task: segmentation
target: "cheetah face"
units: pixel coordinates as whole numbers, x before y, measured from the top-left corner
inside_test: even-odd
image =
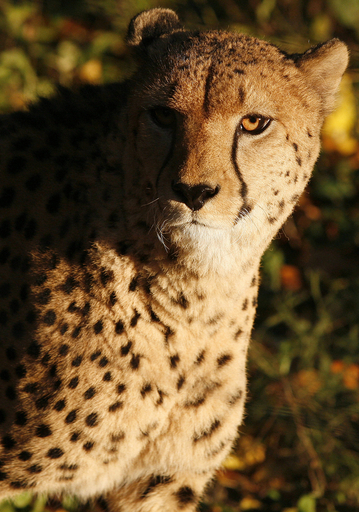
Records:
[[[219,241],[224,236],[236,242],[249,245],[259,238],[269,241],[288,216],[307,182],[319,151],[319,133],[326,109],[330,109],[327,92],[319,91],[318,82],[322,84],[324,75],[328,76],[327,87],[335,91],[340,79],[333,70],[333,43],[329,42],[325,56],[322,47],[309,55],[289,56],[268,43],[241,35],[213,32],[195,34],[179,31],[163,35],[146,46],[146,57],[137,76],[140,86],[133,91],[130,108],[132,112],[135,154],[140,176],[145,176],[144,187],[151,193],[149,213],[154,219],[161,238],[182,239],[182,244],[209,238]],[[321,66],[320,77],[312,72]]]

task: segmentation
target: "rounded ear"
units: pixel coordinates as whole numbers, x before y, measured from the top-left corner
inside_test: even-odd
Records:
[[[322,99],[323,109],[323,114],[327,115],[335,108],[335,102],[341,79],[344,72],[347,67],[349,58],[349,53],[345,44],[337,39],[333,39],[309,49],[302,55],[295,57],[296,65],[303,71],[312,87],[319,93]]]
[[[130,22],[126,40],[128,45],[134,47],[138,46],[145,47],[152,43],[156,39],[165,34],[169,34],[175,31],[183,28],[175,12],[170,9],[155,8],[143,12],[135,16]]]

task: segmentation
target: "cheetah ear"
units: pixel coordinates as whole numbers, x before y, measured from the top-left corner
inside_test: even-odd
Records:
[[[155,8],[143,12],[135,16],[130,22],[126,40],[128,45],[132,47],[138,47],[142,50],[146,49],[154,40],[165,34],[169,34],[177,30],[181,30],[183,28],[175,12],[170,9]]]
[[[323,109],[323,114],[327,115],[334,109],[337,94],[342,76],[348,64],[349,57],[349,53],[345,44],[337,39],[332,39],[325,43],[320,44],[308,50],[302,55],[297,57],[296,64],[304,73],[314,89],[319,93],[322,99]]]

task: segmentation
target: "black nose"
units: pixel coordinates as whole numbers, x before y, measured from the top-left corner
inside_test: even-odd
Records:
[[[202,208],[205,203],[219,192],[220,188],[218,185],[214,188],[206,184],[200,184],[192,186],[179,182],[172,182],[172,188],[180,197],[182,202],[184,202],[191,210],[196,211]]]

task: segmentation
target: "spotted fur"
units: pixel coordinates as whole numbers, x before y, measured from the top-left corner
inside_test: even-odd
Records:
[[[335,94],[348,59],[345,45],[335,39],[299,55],[288,55],[268,43],[247,36],[223,32],[185,32],[171,10],[156,9],[139,14],[129,25],[128,41],[140,66],[132,79],[122,84],[81,88],[77,93],[62,89],[54,99],[42,99],[28,110],[0,118],[0,266],[0,499],[25,491],[78,494],[81,498],[97,497],[102,510],[147,512],[194,511],[204,488],[230,450],[242,419],[246,390],[245,361],[256,305],[260,256],[293,208],[306,184],[319,151],[319,133],[325,115],[333,108]]]

